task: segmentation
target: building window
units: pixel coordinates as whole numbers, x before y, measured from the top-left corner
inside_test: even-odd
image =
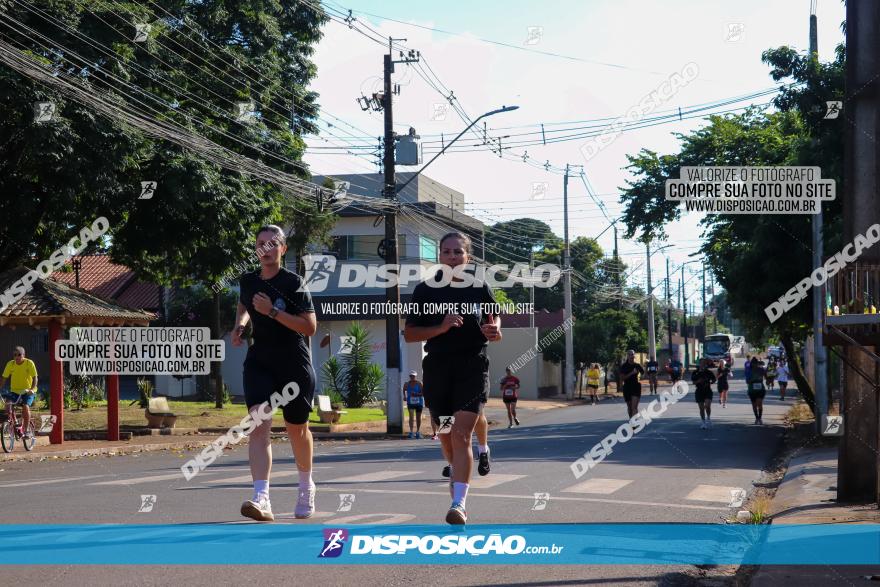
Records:
[[[437,262],[437,248],[438,244],[436,240],[425,236],[419,236],[420,251],[419,254],[420,259],[428,261]]]
[[[333,237],[333,244],[330,252],[334,254],[340,260],[379,261],[378,248],[380,243],[385,237],[381,235],[346,235]],[[405,256],[407,240],[405,234],[398,234],[398,256],[401,258]]]

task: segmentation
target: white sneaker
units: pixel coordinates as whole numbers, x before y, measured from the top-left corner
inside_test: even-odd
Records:
[[[241,507],[241,514],[246,517],[259,521],[274,521],[274,516],[272,512],[269,498],[265,496],[261,496],[256,500],[249,500],[244,502]]]
[[[707,429],[707,426],[705,421],[701,421],[701,423],[700,428],[704,430]]]
[[[315,509],[314,503],[316,490],[316,485],[313,483],[307,488],[299,490],[299,495],[295,509],[295,517],[298,519],[310,518],[313,514]]]

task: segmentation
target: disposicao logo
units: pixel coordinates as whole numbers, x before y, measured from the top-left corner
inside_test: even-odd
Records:
[[[348,531],[345,529],[333,529],[327,528],[323,530],[324,534],[324,542],[323,547],[317,558],[333,558],[338,557],[343,553],[345,543],[348,538]]]

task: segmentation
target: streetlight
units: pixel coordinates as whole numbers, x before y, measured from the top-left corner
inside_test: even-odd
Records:
[[[647,283],[648,305],[647,309],[648,331],[648,355],[651,360],[656,360],[656,337],[654,319],[653,294],[653,289],[651,281],[651,256],[650,241],[646,242]],[[673,246],[669,244],[655,250],[654,252],[658,252]]]
[[[449,148],[454,143],[476,124],[479,120],[496,114],[516,110],[520,106],[502,106],[501,108],[484,113],[475,119],[460,133],[443,147],[443,149],[439,152],[430,160],[417,172],[412,175],[408,180],[396,188],[396,193],[401,193],[406,186],[412,181]]]
[[[685,366],[685,373],[688,368],[689,359],[688,336],[687,313],[687,297],[685,293],[684,268],[686,265],[703,261],[700,259],[689,261],[681,264],[681,282],[682,294],[684,325],[685,360],[684,368]]]

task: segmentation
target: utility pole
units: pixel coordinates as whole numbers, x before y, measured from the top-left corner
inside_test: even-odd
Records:
[[[401,379],[400,316],[395,312],[386,314],[386,376],[387,430],[388,434],[398,434],[403,432],[403,405],[401,391]],[[384,57],[384,91],[382,103],[384,114],[384,179],[383,196],[391,202],[396,202],[395,152],[395,135],[393,129],[393,90],[391,78],[395,63],[404,63],[418,60],[405,58],[399,61],[392,60],[393,41],[403,41],[407,39],[394,39],[389,37],[389,52]],[[384,215],[385,233],[385,263],[396,268],[398,263],[396,210],[390,208]],[[396,279],[393,286],[386,288],[386,301],[393,308],[399,307],[399,289]]]
[[[816,402],[816,419],[817,433],[822,434],[823,416],[828,415],[828,407],[827,357],[823,339],[823,313],[824,301],[822,297],[822,287],[814,287],[812,300],[814,349],[814,363],[813,367],[814,395]],[[817,202],[819,213],[812,216],[812,235],[813,267],[819,267],[823,265],[823,217],[821,209],[821,202]],[[810,58],[818,64],[818,42],[816,8],[816,0],[811,2],[810,29]]]
[[[707,331],[707,318],[706,313],[707,309],[706,302],[706,276],[705,261],[702,265],[702,325],[703,329],[702,338],[702,342],[705,343],[705,338]]]
[[[685,372],[687,372],[689,360],[688,335],[687,314],[687,300],[684,294],[685,281],[684,276],[684,264],[682,264],[681,271],[681,296],[683,304],[684,343],[685,347],[685,359],[684,364]]]
[[[667,315],[667,332],[668,338],[669,360],[671,361],[673,356],[672,333],[671,308],[670,287],[670,274],[669,259],[667,256],[666,261],[666,293]]]
[[[647,295],[648,293],[647,306],[648,334],[648,350],[649,360],[656,359],[656,340],[654,318],[653,293],[651,278],[651,261],[650,242],[646,242],[647,282]]]
[[[616,225],[613,226],[614,236],[614,264],[616,272],[615,280],[616,280],[618,288],[618,309],[622,309],[623,290],[622,285],[622,269],[621,269],[618,257],[618,231]]]
[[[529,314],[529,323],[531,329],[535,327],[534,317],[534,313],[535,293],[534,285],[533,283],[529,289],[530,302],[532,311]],[[530,248],[529,256],[529,260],[530,274],[533,274],[534,270],[534,251]]]
[[[570,250],[568,218],[568,193],[569,165],[566,164],[563,189],[564,199],[564,240],[563,261],[565,321],[573,319],[572,308],[571,277]],[[568,327],[565,331],[565,359],[564,382],[565,393],[568,399],[573,399],[574,395],[573,382],[573,371],[574,367],[573,354],[573,326],[570,322]]]
[[[880,179],[880,155],[876,143],[880,96],[880,62],[876,59],[880,51],[880,37],[876,34],[880,26],[880,3],[873,0],[849,0],[846,5],[846,89],[844,107],[845,120],[856,122],[849,124],[840,123],[845,134],[844,169],[843,221],[843,242],[852,242],[857,234],[863,233],[872,225],[880,220],[880,203],[875,192]],[[839,444],[838,501],[876,501],[878,492],[878,418],[877,391],[873,384],[878,378],[878,368],[871,355],[876,353],[877,348],[848,345],[842,349],[845,360],[842,406],[845,410],[844,435]],[[880,247],[875,246],[863,251],[857,265],[876,265],[880,260]],[[866,373],[874,382],[863,380],[858,372]],[[817,396],[825,391],[818,390]]]

